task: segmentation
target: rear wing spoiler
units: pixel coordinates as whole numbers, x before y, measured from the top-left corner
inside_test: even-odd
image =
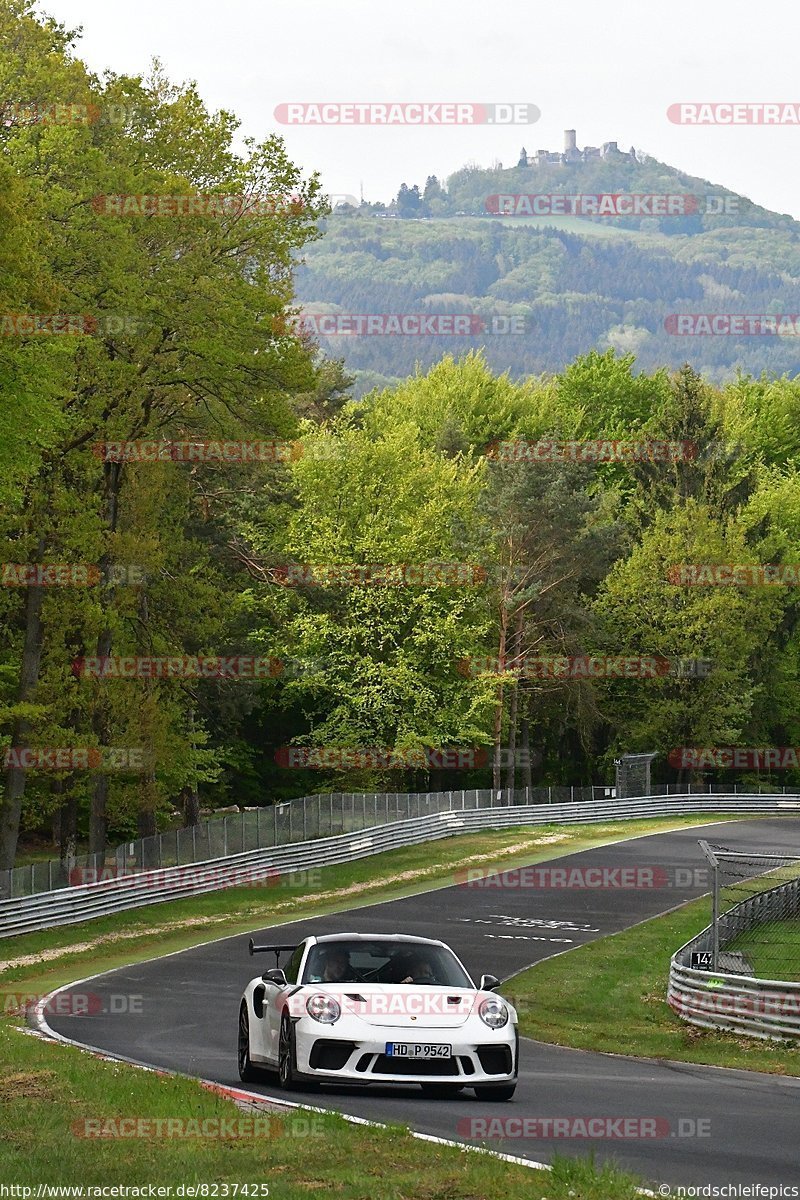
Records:
[[[273,952],[277,955],[283,952],[292,952],[296,950],[299,944],[285,945],[256,945],[251,937],[249,940],[249,954],[251,956],[257,953],[268,952]]]

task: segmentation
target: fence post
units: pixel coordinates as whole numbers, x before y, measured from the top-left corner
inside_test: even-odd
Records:
[[[719,861],[706,840],[699,840],[700,848],[712,867],[712,969],[715,973],[718,969],[719,947]]]
[[[256,842],[257,848],[261,848],[260,831],[260,813],[261,809],[259,805],[256,810],[257,815],[256,818]]]
[[[278,832],[277,809],[277,805],[273,803],[274,832],[274,845],[277,846],[278,844]]]
[[[224,814],[223,819],[223,857],[228,856],[228,832],[227,828],[228,816]]]
[[[552,804],[552,786],[548,786],[548,804]]]
[[[307,798],[303,796],[303,842],[307,841]]]

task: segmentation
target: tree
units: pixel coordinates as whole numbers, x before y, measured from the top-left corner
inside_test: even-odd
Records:
[[[88,315],[82,333],[52,350],[57,368],[45,370],[36,388],[48,419],[24,455],[13,521],[2,531],[35,565],[73,555],[106,571],[157,533],[160,511],[126,541],[126,498],[132,467],[92,453],[94,443],[168,439],[199,440],[290,436],[295,424],[289,397],[319,391],[310,347],[274,320],[292,306],[293,253],[317,233],[319,180],[304,181],[277,137],[233,151],[236,121],[229,113],[208,114],[193,87],[173,87],[158,68],[148,82],[110,75],[101,85],[71,53],[71,35],[53,24],[36,22],[25,0],[13,0],[0,10],[0,76],[16,95],[34,95],[44,104],[71,101],[103,112],[122,100],[137,111],[137,121],[121,129],[101,120],[65,128],[40,122],[4,128],[4,170],[27,180],[35,201],[39,253],[51,311]],[[8,615],[19,666],[18,684],[4,696],[13,744],[25,744],[47,711],[56,724],[75,708],[71,694],[48,694],[39,668],[66,633],[59,627],[63,601],[32,586],[14,593]],[[88,654],[108,655],[125,640],[123,632],[131,623],[141,631],[152,625],[155,591],[131,613],[127,588],[106,587],[71,614],[70,636]],[[192,194],[200,192],[248,198],[217,215],[161,216],[132,206],[130,216],[104,212],[103,195]],[[24,771],[11,765],[0,815],[0,869],[13,864],[26,783]],[[107,745],[116,720],[107,694],[98,693],[80,735]],[[101,772],[92,787],[92,847],[101,850],[106,832],[109,780]],[[38,350],[22,339],[19,375],[27,382]],[[19,214],[19,185],[9,191],[8,221]],[[208,476],[203,467],[187,466],[182,471],[202,487]],[[23,230],[20,273],[24,273],[29,233]],[[156,792],[151,786],[143,818],[148,824]],[[178,586],[186,596],[197,584],[186,576]],[[197,773],[189,755],[183,757],[187,779]],[[160,693],[154,688],[148,701],[156,714]],[[194,745],[203,742],[195,722]]]

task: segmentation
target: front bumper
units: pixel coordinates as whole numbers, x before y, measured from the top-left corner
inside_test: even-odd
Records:
[[[510,1024],[501,1030],[490,1030],[478,1017],[457,1028],[368,1027],[363,1023],[346,1020],[323,1026],[309,1017],[296,1021],[296,1051],[298,1071],[307,1078],[360,1084],[375,1083],[450,1083],[463,1086],[481,1086],[514,1082],[518,1073],[516,1027]],[[452,1057],[420,1060],[388,1057],[385,1052],[387,1042],[446,1043],[452,1045]]]

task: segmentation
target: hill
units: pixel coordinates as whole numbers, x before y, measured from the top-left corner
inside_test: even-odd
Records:
[[[775,333],[770,325],[750,323],[750,333],[718,321],[715,332],[696,336],[676,333],[673,314],[792,314],[800,311],[800,224],[788,215],[773,213],[730,191],[649,158],[642,161],[621,155],[588,162],[531,165],[487,170],[467,166],[449,178],[445,188],[430,178],[416,208],[405,185],[393,206],[341,207],[324,224],[324,237],[307,252],[306,264],[298,271],[298,296],[304,312],[352,314],[472,314],[481,318],[467,335],[384,336],[344,334],[319,338],[327,355],[342,358],[357,377],[358,391],[402,377],[443,357],[481,345],[493,370],[509,370],[514,378],[561,370],[579,353],[611,346],[635,353],[642,370],[688,361],[717,382],[743,371],[797,374],[799,324],[787,323]],[[593,201],[567,201],[565,197],[619,196],[694,197],[681,203],[684,215],[572,215],[569,207],[591,208]],[[534,195],[558,198],[538,205],[566,211],[565,215],[501,216],[496,209],[531,210],[532,202],[515,199]],[[428,215],[403,218],[409,210]]]

